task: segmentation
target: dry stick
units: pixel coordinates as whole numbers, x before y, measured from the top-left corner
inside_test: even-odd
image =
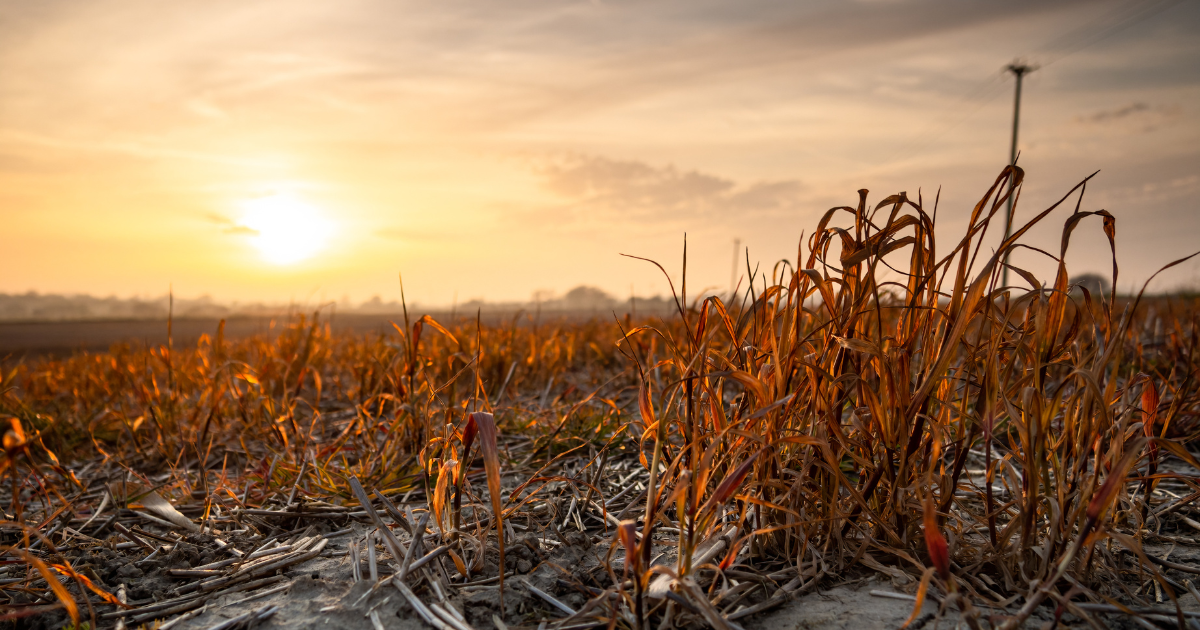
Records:
[[[456,585],[458,587],[469,587],[489,585],[500,580],[500,576],[499,575],[488,578],[486,578],[470,582],[461,583]],[[516,571],[515,571],[504,574],[505,579],[511,578],[517,575]]]
[[[390,581],[402,594],[419,616],[437,630],[452,630],[449,626],[427,608],[416,596],[405,583],[394,576]]]
[[[394,522],[412,536],[413,530],[403,515],[394,504],[377,489],[373,491],[383,506],[392,518]]]
[[[366,538],[368,561],[370,580],[373,584],[378,582],[379,577],[375,547],[377,535],[375,532],[369,532]]]
[[[383,537],[384,542],[394,560],[402,558],[406,555],[404,547],[395,537],[374,508],[369,497],[356,476],[349,477],[349,483],[353,492]]]
[[[693,566],[699,566],[708,562],[717,556],[733,540],[738,528],[734,525],[730,525],[725,531],[715,535],[706,540],[698,546],[693,559]],[[655,575],[645,594],[651,597],[660,598],[670,592],[670,585],[678,580],[665,573]]]
[[[198,596],[191,600],[172,606],[164,607],[159,610],[147,612],[145,614],[132,617],[129,621],[130,624],[137,625],[156,618],[160,618],[187,611],[202,605],[208,600],[208,597]],[[140,610],[135,610],[134,612],[140,612]],[[119,611],[122,612],[132,612],[130,611]]]
[[[258,570],[267,564],[297,557],[305,553],[314,541],[316,540],[306,537],[296,541],[294,545],[287,545],[292,547],[292,551],[280,558],[268,558],[265,554],[257,559],[236,565],[234,571],[230,576],[235,577],[249,572]]]
[[[222,608],[235,605],[262,598],[285,590],[291,587],[291,583],[287,583],[274,588],[259,592],[249,596],[235,600],[224,605]]]
[[[117,521],[119,515],[116,512],[103,522],[92,532],[92,536],[99,537],[112,525]]]
[[[282,545],[282,546],[266,549],[260,549],[244,557],[238,558],[232,558],[195,567],[191,570],[200,570],[217,569],[247,561],[261,558],[266,556],[289,552],[293,550],[293,545]]]
[[[271,606],[266,608],[253,611],[228,620],[209,628],[208,630],[227,630],[244,625],[250,627],[261,621],[266,619],[275,614],[279,610],[279,606]]]
[[[497,394],[494,399],[496,404],[499,404],[504,393],[516,368],[518,363],[517,361],[513,361],[503,382]]]
[[[1131,614],[1145,614],[1166,615],[1172,620],[1176,619],[1177,610],[1148,607],[1121,607],[1107,604],[1080,602],[1072,602],[1073,605],[1087,611],[1110,613]],[[1200,612],[1184,610],[1182,612],[1185,617],[1200,618]]]
[[[222,571],[210,569],[170,569],[165,572],[169,577],[190,578],[206,578],[221,575]]]
[[[174,539],[161,535],[149,532],[135,525],[129,529],[135,534],[169,544],[175,544],[181,541],[178,539]]]
[[[189,609],[184,607],[172,612],[163,612],[187,604],[194,604],[198,606],[205,601],[224,595],[246,590],[250,590],[286,579],[285,576],[270,576],[270,577],[255,581],[241,584],[210,594],[197,594],[156,603],[151,605],[135,609],[122,610],[102,614],[98,617],[103,620],[136,615],[144,620],[173,614]],[[148,617],[143,616],[149,613],[157,613]]]
[[[122,524],[114,521],[113,526],[121,536],[153,552],[156,548],[134,534]]]
[[[435,603],[429,605],[429,607],[434,614],[441,618],[447,625],[456,630],[473,630],[465,621],[461,621],[451,612]]]
[[[708,622],[712,626],[721,630],[742,630],[741,626],[728,620],[714,607],[700,587],[689,577],[684,577],[678,581],[698,608],[700,613]]]
[[[584,617],[599,605],[607,601],[611,598],[620,598],[611,586],[610,589],[602,591],[587,601],[579,611],[572,615],[556,621],[560,630],[568,626],[564,625]],[[498,623],[497,628],[503,628]]]
[[[291,507],[295,500],[299,485],[307,471],[308,459],[306,456],[302,461],[302,465],[298,473],[295,481],[291,490],[287,501],[284,507],[285,510]]]
[[[621,521],[602,506],[593,501],[588,501],[587,505],[596,511],[598,515],[602,516],[604,520],[611,523],[615,526],[619,526]]]
[[[92,516],[83,523],[76,531],[82,535],[82,532],[98,517],[102,514],[109,504],[110,498],[110,493],[105,492],[100,505]],[[64,537],[64,544],[65,542],[68,537]]]
[[[588,488],[583,501],[585,505],[589,503],[599,480],[607,463],[609,452],[607,446],[606,446],[601,457],[599,465],[594,472],[590,480]]]
[[[118,589],[116,595],[118,601],[123,604],[127,604],[127,590],[125,585],[121,584]],[[125,622],[124,618],[120,618],[115,626],[115,630],[125,630]]]
[[[200,583],[196,588],[203,591],[214,590],[227,584],[239,582],[245,579],[267,574],[276,570],[304,562],[318,556],[325,547],[328,541],[322,538],[311,550],[295,552],[277,560],[244,568],[238,572],[227,577]]]
[[[463,615],[452,603],[448,602],[443,602],[444,609],[456,618],[456,619],[465,624],[468,623]]]
[[[528,590],[556,608],[570,616],[576,615],[576,611],[547,593],[539,589],[527,581],[524,584]]]
[[[560,528],[565,529],[568,525],[572,518],[573,513],[576,508],[578,504],[578,496],[573,496],[570,504],[567,511],[566,510],[566,515]]]
[[[159,626],[158,630],[168,630],[181,623],[189,620],[204,613],[206,611],[206,607],[205,607],[181,615]]]
[[[1160,507],[1159,509],[1152,513],[1153,516],[1160,517],[1164,516],[1190,504],[1200,498],[1200,491],[1197,491],[1168,505]]]
[[[622,511],[618,513],[616,517],[618,521],[623,519],[628,513],[632,509],[637,506],[646,495],[648,488],[641,491],[638,496],[631,500]]]
[[[748,582],[748,588],[744,589],[739,593],[735,592],[731,589],[733,596],[731,600],[723,604],[723,608],[727,611],[737,610],[740,603],[761,588],[765,591],[765,584],[760,582]],[[719,604],[720,594],[717,599],[712,602],[715,605]]]
[[[230,552],[235,555],[239,559],[245,556],[244,552],[237,549],[219,538],[214,538],[214,542],[222,549]]]
[[[451,545],[445,544],[436,548],[411,564],[409,571],[418,569],[451,549]]]
[[[766,610],[783,603],[792,592],[802,593],[812,587],[827,573],[823,570],[801,587],[802,577],[798,576],[783,586],[771,598],[753,606],[732,613],[726,618],[731,621]]]
[[[292,511],[276,510],[254,509],[238,509],[234,514],[258,516],[289,517],[322,518],[326,519],[361,518],[366,517],[367,513],[363,511],[346,512],[324,511],[326,512],[314,511]]]
[[[605,507],[611,507],[614,503],[636,487],[637,483],[631,483],[605,502]],[[636,471],[619,483],[624,483],[634,476],[640,471]]]
[[[1152,562],[1161,566],[1183,572],[1194,574],[1200,574],[1200,568],[1193,567],[1157,558],[1150,554],[1146,554],[1146,557]]]
[[[404,580],[409,572],[415,550],[421,545],[421,541],[428,521],[430,516],[430,512],[426,511],[421,517],[413,531],[413,540],[406,552],[397,575],[400,580]]]
[[[408,555],[408,552],[391,531],[383,522],[377,511],[373,507],[367,494],[356,477],[352,476],[349,479],[350,486],[356,497],[364,507],[379,531],[383,536],[384,542],[393,558],[398,561]],[[363,597],[367,597],[384,583],[377,581],[370,591]],[[432,584],[438,584],[429,573],[425,574]],[[419,544],[421,538],[417,537],[413,539],[413,544]]]

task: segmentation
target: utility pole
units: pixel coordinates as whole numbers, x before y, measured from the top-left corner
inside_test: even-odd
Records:
[[[1006,66],[1006,70],[1013,73],[1016,79],[1015,88],[1013,123],[1009,165],[1015,166],[1017,155],[1017,149],[1021,96],[1023,77],[1037,68],[1017,62],[1015,62]],[[1011,226],[1013,215],[1013,208],[1015,191],[1013,186],[1014,180],[1010,178],[1009,194],[1005,219],[1004,239],[1006,242],[1011,235]],[[1004,258],[1004,266],[1002,272],[1002,286],[1008,286],[1009,270],[1007,266],[1008,260],[1008,254],[1006,250]]]

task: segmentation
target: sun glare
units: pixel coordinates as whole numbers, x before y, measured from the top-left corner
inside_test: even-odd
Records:
[[[309,258],[324,248],[333,226],[316,208],[297,198],[286,194],[277,194],[247,201],[241,205],[245,211],[240,223],[254,232],[251,240],[266,261],[279,265],[292,264]]]

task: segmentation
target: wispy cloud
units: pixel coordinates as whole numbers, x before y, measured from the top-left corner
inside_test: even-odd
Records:
[[[1182,108],[1177,105],[1152,105],[1142,102],[1135,102],[1117,108],[1078,115],[1071,119],[1075,124],[1089,126],[1118,126],[1135,129],[1142,132],[1152,131],[1165,124],[1171,123],[1181,118],[1183,113]]]
[[[700,171],[680,169],[673,165],[657,166],[634,160],[620,160],[588,155],[575,155],[556,160],[538,169],[544,188],[567,201],[577,211],[641,220],[670,221],[684,218],[706,220],[760,215],[793,209],[799,204],[803,185],[797,180],[760,181],[743,184],[729,178]]]
[[[222,227],[221,231],[223,234],[236,235],[255,236],[259,234],[259,231],[241,224],[234,220],[222,214],[211,212],[204,215],[207,220]]]

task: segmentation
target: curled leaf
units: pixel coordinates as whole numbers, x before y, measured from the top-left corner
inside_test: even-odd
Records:
[[[463,431],[462,442],[462,458],[464,465],[459,473],[457,484],[461,486],[465,477],[467,468],[469,464],[469,454],[475,438],[478,433],[478,423],[473,414],[468,417],[466,425]]]
[[[927,497],[924,503],[924,513],[923,520],[925,541],[930,558],[939,575],[944,581],[948,581],[951,575],[950,571],[948,545],[946,540],[939,530],[932,499]]]
[[[1153,430],[1157,420],[1159,401],[1157,390],[1153,382],[1147,377],[1142,389],[1141,400],[1142,405],[1144,430],[1147,437],[1153,437]]]
[[[433,498],[430,506],[433,510],[438,527],[444,530],[446,526],[443,516],[445,512],[445,507],[447,495],[447,489],[451,478],[455,476],[458,462],[454,460],[448,460],[442,464],[436,485]]]
[[[618,538],[625,550],[624,569],[627,575],[632,567],[636,569],[637,565],[638,551],[637,538],[636,534],[637,528],[637,523],[633,520],[622,520],[617,528]]]
[[[149,511],[179,527],[188,531],[195,532],[199,532],[201,528],[177,510],[174,506],[155,491],[154,490],[140,499],[140,503]]]
[[[498,433],[493,414],[484,412],[476,412],[470,414],[468,427],[473,424],[477,427],[486,473],[490,499],[492,505],[499,550],[499,564],[500,568],[499,585],[501,602],[503,602],[504,584],[505,547],[501,493],[501,483],[497,437]]]
[[[751,470],[754,462],[762,450],[741,463],[729,473],[725,477],[699,511],[701,514],[716,507],[731,498],[745,479]]]
[[[8,453],[10,457],[14,454],[15,450],[25,445],[27,441],[19,418],[9,416],[11,417],[7,418],[8,423],[3,436],[3,447]]]
[[[719,567],[722,571],[729,569],[733,564],[740,550],[745,538],[739,538],[733,541],[724,559],[720,562]]]
[[[1140,438],[1137,443],[1126,446],[1127,450],[1117,466],[1113,468],[1099,489],[1093,496],[1086,513],[1087,518],[1092,521],[1097,521],[1114,499],[1127,478],[1128,470],[1139,457],[1145,444],[1145,438]]]

